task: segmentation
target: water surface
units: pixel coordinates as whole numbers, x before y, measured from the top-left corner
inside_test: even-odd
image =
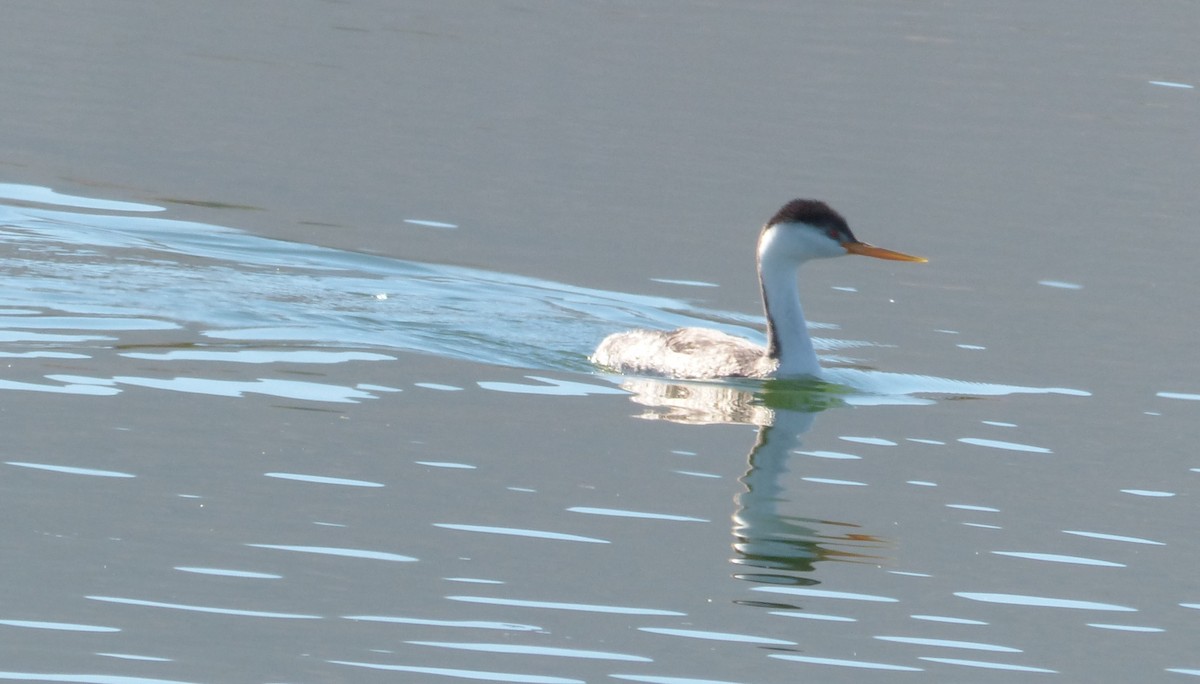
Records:
[[[1200,673],[1193,641],[1200,602],[1195,545],[1197,367],[1191,322],[1178,305],[1194,290],[1196,78],[1195,8],[1182,4],[1131,9],[1069,3],[1042,8],[782,5],[325,3],[282,14],[252,4],[212,11],[99,2],[83,8],[51,0],[6,8],[0,239],[0,469],[6,520],[0,678],[34,681],[275,681],[740,682],[947,680],[1177,681]],[[811,265],[800,286],[837,384],[679,383],[606,376],[585,362],[594,342],[617,328],[705,323],[755,337],[760,326],[751,245],[758,223],[793,195],[828,199],[864,239],[930,257],[922,268],[847,260]]]

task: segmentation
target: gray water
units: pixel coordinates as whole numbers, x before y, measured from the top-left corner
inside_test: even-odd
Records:
[[[1188,302],[1195,291],[1196,18],[1190,4],[918,7],[909,4],[799,5],[376,3],[227,7],[17,2],[6,9],[0,171],[0,404],[5,580],[0,591],[0,678],[34,681],[628,681],[657,683],[924,680],[1176,680],[1199,674],[1195,427],[1200,391]],[[806,267],[800,285],[833,383],[677,383],[609,376],[585,361],[594,342],[615,329],[702,324],[760,338],[751,244],[758,222],[795,195],[828,199],[866,240],[931,258],[925,266],[846,259]]]

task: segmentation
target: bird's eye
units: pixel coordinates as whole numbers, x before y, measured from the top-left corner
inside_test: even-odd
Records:
[[[826,235],[831,239],[839,242],[841,241],[839,233],[836,228],[830,228],[826,230]]]

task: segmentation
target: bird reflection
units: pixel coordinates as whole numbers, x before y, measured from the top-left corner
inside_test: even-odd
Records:
[[[624,378],[620,386],[631,393],[631,400],[645,408],[640,418],[694,424],[746,424],[758,426],[756,439],[748,454],[746,472],[739,480],[743,488],[734,496],[732,562],[748,569],[735,576],[748,581],[776,584],[812,584],[815,580],[804,578],[820,560],[875,561],[873,551],[887,543],[882,538],[864,532],[854,523],[788,515],[779,508],[791,499],[784,492],[782,481],[788,470],[789,454],[801,446],[803,435],[810,430],[818,413],[828,408],[843,405],[846,388],[817,381],[779,380],[708,383],[644,378]],[[844,533],[831,533],[829,528],[844,529]]]

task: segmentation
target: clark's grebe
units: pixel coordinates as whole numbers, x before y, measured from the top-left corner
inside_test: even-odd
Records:
[[[854,254],[890,260],[922,262],[926,259],[873,246],[857,240],[843,217],[822,201],[797,199],[787,203],[766,224],[759,235],[757,249],[758,272],[767,323],[767,347],[711,329],[686,328],[670,331],[634,330],[610,335],[601,342],[590,359],[598,365],[621,373],[663,376],[686,379],[730,377],[784,377],[819,376],[820,368],[803,313],[796,284],[797,268],[808,260]]]

